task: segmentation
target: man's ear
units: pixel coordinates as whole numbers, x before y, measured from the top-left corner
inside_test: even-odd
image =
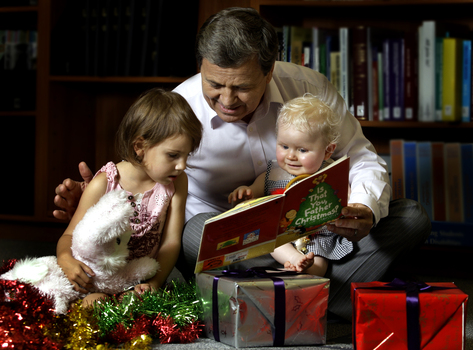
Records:
[[[138,158],[142,158],[144,153],[144,141],[143,137],[140,137],[135,140],[133,145],[134,149],[135,152]]]
[[[335,150],[336,146],[337,145],[332,143],[328,145],[325,150],[325,155],[324,160],[328,160],[331,157]]]
[[[270,71],[266,76],[266,84],[269,84],[272,78],[274,69],[275,67],[275,63],[273,63],[273,65]]]

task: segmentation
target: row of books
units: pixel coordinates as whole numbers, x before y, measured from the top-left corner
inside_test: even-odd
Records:
[[[0,70],[5,70],[10,71],[17,70],[36,70],[37,52],[37,31],[33,30],[0,30]]]
[[[472,110],[471,32],[468,27],[456,24],[447,24],[434,21],[424,21],[417,29],[395,30],[366,26],[344,27],[333,29],[317,27],[305,28],[294,26],[285,26],[279,28],[280,46],[279,60],[308,66],[324,74],[338,90],[355,116],[360,120],[399,121],[421,121],[430,122],[437,121],[468,122],[473,121]]]
[[[473,224],[473,143],[468,143],[417,141],[408,141],[400,139],[394,139],[390,141],[391,167],[391,181],[393,192],[393,199],[406,198],[415,200],[422,204],[432,221],[466,223]]]
[[[186,7],[195,7],[195,12],[190,9],[179,11],[180,2],[161,0],[87,0],[83,1],[69,1],[66,8],[52,32],[52,45],[51,66],[52,74],[65,75],[110,76],[187,76],[195,72],[194,43],[197,26],[197,3],[186,4]]]
[[[37,31],[31,30],[0,30],[0,110],[4,111],[21,110],[31,110],[35,108],[36,98],[36,73],[37,51]]]

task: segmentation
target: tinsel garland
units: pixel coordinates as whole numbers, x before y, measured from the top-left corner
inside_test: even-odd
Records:
[[[59,316],[54,314],[52,301],[42,295],[31,285],[15,281],[0,280],[0,349],[71,349],[75,350],[90,349],[104,350],[120,348],[137,350],[150,349],[153,340],[157,340],[161,343],[188,343],[197,340],[203,326],[200,319],[202,313],[201,305],[196,296],[196,286],[194,280],[188,283],[172,281],[159,291],[147,292],[140,295],[131,292],[120,296],[113,296],[96,303],[94,308],[83,308],[80,301],[72,304],[67,315]],[[16,260],[9,260],[0,267],[0,274],[6,272],[14,266]]]

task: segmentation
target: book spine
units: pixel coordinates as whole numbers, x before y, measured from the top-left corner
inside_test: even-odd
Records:
[[[384,83],[383,68],[384,70],[383,63],[383,55],[382,50],[378,51],[378,61],[377,59],[378,65],[378,105],[379,103],[378,110],[378,116],[380,121],[384,121]]]
[[[355,117],[360,120],[368,120],[368,83],[367,60],[367,45],[366,41],[367,35],[367,30],[365,26],[359,26],[352,29],[352,44],[353,66],[354,92],[353,97]]]
[[[392,119],[396,121],[401,121],[405,120],[404,111],[404,67],[404,39],[392,39],[392,66],[393,90],[391,95],[392,97]]]
[[[412,141],[404,141],[404,180],[405,198],[411,199],[417,201],[418,199],[417,176],[417,169],[416,146],[416,142]]]
[[[384,115],[383,120],[390,121],[392,120],[392,92],[393,88],[392,75],[392,54],[391,39],[387,39],[383,41],[383,74],[384,108]]]
[[[446,143],[444,147],[445,180],[446,196],[446,205],[447,221],[456,222],[464,222],[463,211],[463,196],[462,185],[461,154],[460,143]]]
[[[444,155],[444,142],[432,142],[431,146],[432,148],[431,152],[432,154],[432,173],[433,195],[433,219],[436,221],[446,221],[445,187],[445,178]]]
[[[404,87],[404,106],[405,120],[413,121],[417,121],[417,100],[418,94],[416,80],[417,82],[417,42],[415,33],[408,33],[404,39],[405,46],[404,65],[405,69],[404,76],[405,80]]]
[[[379,83],[378,68],[379,70],[378,63],[378,50],[374,45],[372,48],[372,58],[371,62],[372,76],[372,105],[373,121],[380,121],[379,114]]]
[[[417,179],[418,195],[419,203],[423,206],[427,213],[431,221],[433,220],[433,199],[432,172],[432,161],[431,142],[425,141],[427,142],[417,142]]]
[[[313,26],[312,31],[312,41],[311,50],[312,48],[311,54],[312,60],[312,64],[311,68],[316,71],[320,72],[320,67],[319,46],[319,28]]]
[[[349,96],[349,35],[349,28],[345,27],[341,27],[339,30],[339,35],[340,57],[340,93],[342,97],[345,101],[348,107],[350,105]]]
[[[462,188],[464,196],[463,200],[464,210],[464,222],[469,223],[473,223],[473,146],[472,142],[467,144],[462,144],[461,147],[462,176]]]
[[[444,38],[444,43],[443,56],[444,60],[443,69],[443,85],[442,100],[443,104],[442,115],[442,120],[450,122],[455,121],[461,121],[461,97],[462,75],[462,45],[460,39],[452,38]]]
[[[390,142],[391,166],[391,181],[393,196],[393,200],[401,198],[405,198],[404,183],[404,171],[403,158],[404,148],[403,146],[404,140],[392,139]]]
[[[435,29],[436,25],[435,21],[424,21],[421,27],[419,27],[419,113],[418,117],[419,121],[428,122],[436,121],[435,112],[435,95],[436,91],[435,76]]]
[[[442,121],[443,97],[443,60],[444,62],[443,53],[443,47],[444,49],[443,41],[443,37],[436,37],[435,40],[435,86],[436,90],[435,95],[435,121]]]
[[[471,103],[471,66],[472,62],[471,57],[471,40],[463,40],[463,55],[462,78],[462,122],[471,122],[471,109],[470,111]]]

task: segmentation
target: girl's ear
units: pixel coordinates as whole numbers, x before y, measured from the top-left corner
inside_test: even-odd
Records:
[[[143,137],[140,137],[135,140],[133,145],[134,149],[135,152],[138,159],[142,159],[142,158],[144,154],[144,141]]]
[[[325,150],[325,155],[324,160],[328,160],[331,157],[335,150],[336,146],[337,145],[332,143],[328,145]]]

